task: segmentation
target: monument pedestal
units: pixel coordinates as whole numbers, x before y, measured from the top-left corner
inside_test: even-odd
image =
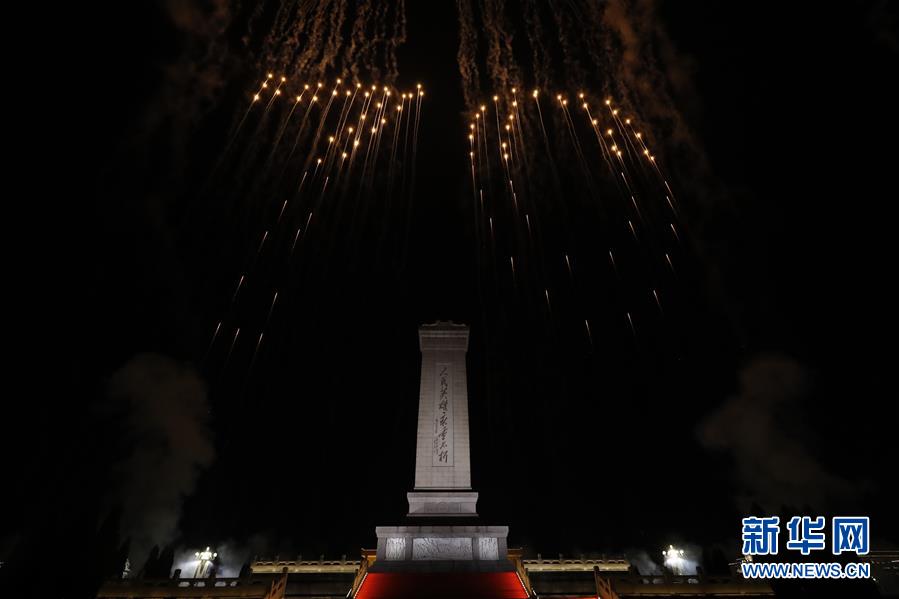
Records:
[[[371,566],[371,571],[485,571],[510,571],[514,568],[508,557],[507,538],[508,526],[448,525],[430,525],[383,526],[375,528],[378,539],[376,562]]]
[[[453,517],[477,517],[476,508],[478,493],[471,491],[413,491],[406,494],[409,505],[408,517],[429,517],[442,516]]]

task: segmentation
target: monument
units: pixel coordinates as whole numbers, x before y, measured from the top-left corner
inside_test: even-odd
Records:
[[[480,523],[476,508],[478,495],[471,487],[466,355],[470,329],[465,325],[440,321],[419,327],[421,368],[414,489],[407,494],[409,508],[404,525],[376,527],[377,557],[371,571],[448,571],[463,570],[488,572],[513,571],[514,567],[508,558],[507,526],[488,526]]]
[[[537,599],[547,597],[578,599],[627,599],[651,596],[728,597],[760,598],[774,595],[767,582],[705,578],[702,574],[679,576],[669,573],[639,576],[625,559],[549,558],[523,559],[521,549],[507,549],[508,527],[483,525],[477,512],[478,495],[471,486],[466,356],[469,336],[468,326],[441,321],[419,327],[421,366],[414,486],[408,493],[408,510],[401,525],[376,527],[377,549],[364,549],[360,560],[301,559],[253,560],[250,574],[227,578],[211,578],[199,567],[192,578],[159,579],[110,579],[96,597],[106,599],[173,597],[186,599],[195,597],[263,599],[308,598],[355,599]],[[200,562],[216,557],[210,548],[195,554]]]

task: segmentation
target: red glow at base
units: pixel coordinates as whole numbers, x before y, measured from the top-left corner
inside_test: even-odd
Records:
[[[369,573],[356,595],[356,599],[525,599],[527,595],[515,572],[452,572],[450,573]]]

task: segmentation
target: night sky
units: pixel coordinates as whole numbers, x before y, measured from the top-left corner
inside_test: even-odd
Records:
[[[510,525],[510,544],[535,555],[656,552],[671,541],[736,555],[740,518],[749,510],[765,514],[871,515],[875,549],[899,545],[895,487],[896,444],[894,231],[897,43],[895,7],[886,2],[794,6],[779,2],[688,3],[659,1],[653,17],[671,41],[657,66],[671,78],[670,100],[707,162],[703,171],[677,168],[688,158],[662,141],[658,152],[683,205],[684,248],[663,318],[639,316],[634,336],[612,298],[614,278],[600,268],[602,235],[575,201],[571,229],[547,228],[544,245],[554,295],[551,312],[506,282],[484,292],[472,219],[465,108],[457,58],[459,29],[455,3],[408,1],[406,41],[397,49],[400,88],[423,83],[425,97],[409,226],[389,220],[386,253],[375,235],[338,226],[310,239],[316,255],[295,272],[271,267],[258,277],[283,289],[260,352],[252,361],[252,338],[224,364],[222,348],[206,350],[257,238],[264,209],[241,212],[204,189],[226,133],[264,72],[251,63],[239,14],[224,39],[218,93],[196,118],[178,112],[186,95],[204,92],[182,60],[196,48],[208,6],[190,16],[166,2],[76,6],[59,16],[58,88],[77,90],[41,160],[60,162],[56,176],[34,167],[31,201],[53,207],[52,268],[41,276],[50,289],[39,351],[30,356],[40,374],[37,387],[13,413],[26,442],[7,453],[12,504],[0,529],[3,572],[30,572],[29,557],[43,543],[63,548],[62,573],[73,572],[100,543],[99,524],[146,508],[154,475],[186,482],[171,544],[191,548],[227,542],[245,555],[354,557],[375,543],[374,526],[400,523],[412,485],[418,394],[417,325],[439,319],[470,323],[469,380],[473,480],[484,522]],[[171,437],[185,442],[158,455],[190,457],[179,468],[157,464],[152,451]],[[182,377],[154,387],[134,372],[149,364]],[[261,292],[236,317],[257,322],[271,296]],[[560,259],[570,248],[575,261],[575,283],[567,279]],[[143,434],[145,423],[160,423],[165,435]],[[591,318],[593,343],[584,335],[583,318]],[[249,193],[245,207],[263,199]]]

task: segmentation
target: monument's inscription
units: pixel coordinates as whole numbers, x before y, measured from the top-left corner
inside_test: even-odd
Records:
[[[437,377],[436,382],[437,387],[434,400],[434,432],[432,462],[433,466],[454,466],[453,443],[453,374],[451,364],[439,363],[436,366]]]
[[[473,560],[472,538],[437,538],[413,538],[412,555],[413,560]]]

